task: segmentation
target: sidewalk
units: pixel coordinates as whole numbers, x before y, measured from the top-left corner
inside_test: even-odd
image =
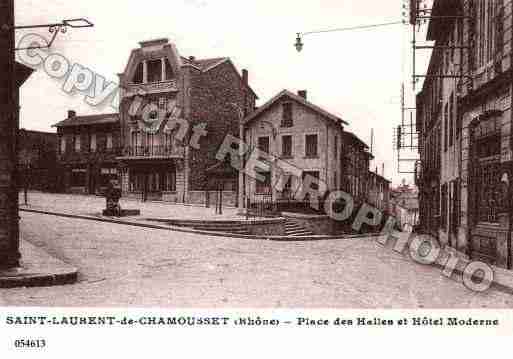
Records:
[[[55,286],[59,285],[72,284],[77,281],[78,271],[77,269],[51,256],[43,250],[21,239],[20,246],[21,257],[21,267],[8,270],[0,270],[0,288],[29,287]]]
[[[440,253],[436,260],[432,265],[442,271],[452,271],[450,278],[458,282],[462,282],[464,273],[468,265],[477,261],[469,259],[467,255],[456,250],[450,247],[440,248]],[[501,268],[488,264],[493,272],[493,281],[488,283],[491,287],[508,294],[513,294],[513,271]],[[458,259],[454,268],[449,268],[448,264],[451,258],[456,258]],[[395,241],[388,241],[386,246],[390,251],[395,245]],[[438,241],[428,234],[418,234],[422,237],[426,237],[436,241]]]

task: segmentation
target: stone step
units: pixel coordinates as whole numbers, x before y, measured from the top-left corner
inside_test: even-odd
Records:
[[[307,230],[303,229],[299,230],[293,231],[286,231],[286,235],[290,236],[299,235],[297,234],[313,235],[313,233]]]
[[[291,237],[303,237],[312,236],[314,235],[310,232],[304,232],[302,233],[298,233],[290,235],[288,236]]]
[[[227,227],[219,228],[208,228],[195,226],[194,229],[199,230],[217,232],[221,232],[239,234],[252,234],[246,229],[248,228],[231,228]]]

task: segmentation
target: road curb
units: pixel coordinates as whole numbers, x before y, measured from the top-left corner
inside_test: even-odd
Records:
[[[0,270],[0,288],[4,289],[24,287],[43,287],[67,285],[76,283],[78,280],[78,269],[65,263],[49,254],[41,248],[35,246],[29,242],[22,240],[20,249],[22,256],[20,266],[16,268]]]
[[[0,289],[9,289],[23,287],[45,287],[66,285],[75,284],[78,280],[78,272],[76,269],[71,272],[62,274],[46,274],[22,275],[14,277],[4,277],[4,273],[0,272]]]
[[[47,211],[30,209],[20,208],[21,213],[22,212],[41,214],[67,218],[86,220],[123,225],[131,226],[143,228],[155,229],[186,233],[205,235],[219,237],[243,239],[260,240],[283,242],[295,242],[318,241],[328,240],[365,238],[378,236],[378,234],[345,235],[331,236],[324,236],[320,235],[300,237],[276,236],[269,236],[247,235],[237,234],[222,232],[198,230],[187,228],[172,226],[164,226],[109,218],[102,218],[93,216],[69,214],[60,212]]]

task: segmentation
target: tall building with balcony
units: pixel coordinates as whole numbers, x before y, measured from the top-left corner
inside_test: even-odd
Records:
[[[435,46],[424,87],[417,100],[417,118],[421,141],[421,162],[417,172],[417,183],[420,189],[420,214],[422,225],[432,232],[437,232],[442,244],[456,248],[473,258],[508,268],[512,267],[511,216],[511,190],[513,181],[512,140],[511,140],[513,88],[511,77],[513,72],[512,61],[512,12],[513,2],[509,0],[434,0],[428,32],[428,40],[434,41]]]
[[[121,145],[119,119],[118,114],[107,114],[84,116],[79,116],[73,111],[69,111],[66,119],[54,125],[57,129],[58,141],[58,165],[61,177],[59,185],[64,192],[87,194],[101,194],[108,184],[109,180],[118,178],[118,162],[117,158],[121,153]]]
[[[208,170],[217,164],[216,154],[225,137],[231,135],[238,137],[240,119],[254,110],[257,96],[248,83],[248,72],[244,70],[241,75],[228,57],[201,59],[181,56],[174,44],[167,39],[159,39],[139,43],[140,47],[132,51],[124,72],[119,75],[121,91],[120,112],[121,139],[123,146],[122,155],[118,157],[121,170],[120,176],[124,194],[128,196],[140,196],[142,192],[146,198],[174,202],[201,203],[205,201],[205,191],[210,190]],[[236,193],[238,188],[229,188]],[[237,174],[235,170],[232,175],[236,178]]]

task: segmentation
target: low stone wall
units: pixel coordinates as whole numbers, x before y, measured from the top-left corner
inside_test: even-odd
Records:
[[[286,234],[285,229],[285,219],[280,218],[278,219],[273,219],[253,222],[248,224],[247,227],[251,235],[266,236],[283,236]]]
[[[218,200],[219,193],[216,191],[190,191],[188,194],[187,204],[191,204],[206,205],[208,201],[211,207],[215,207]],[[222,200],[224,206],[236,207],[237,203],[237,193],[234,191],[223,191]]]

